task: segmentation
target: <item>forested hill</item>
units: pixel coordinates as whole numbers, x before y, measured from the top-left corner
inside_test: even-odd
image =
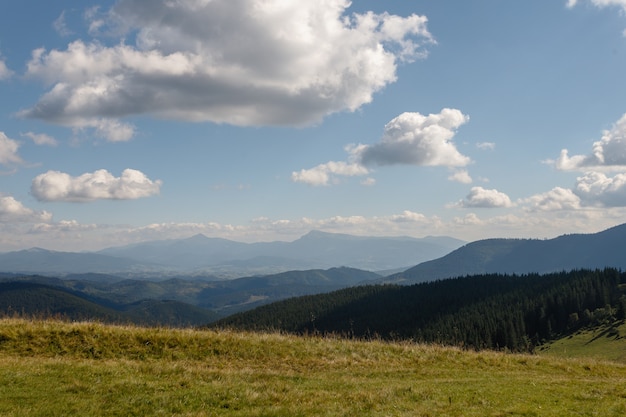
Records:
[[[580,270],[542,275],[537,274],[523,275],[481,275],[406,286],[387,285],[354,287],[327,294],[300,297],[271,304],[218,321],[213,326],[252,330],[277,330],[296,333],[332,333],[352,337],[380,337],[384,339],[409,339],[424,342],[434,342],[483,349],[506,348],[517,351],[531,351],[544,341],[594,321],[612,317],[624,319],[626,309],[626,297],[620,289],[620,284],[626,283],[626,274],[616,269]]]
[[[0,282],[0,316],[14,316],[48,318],[60,318],[73,321],[102,321],[100,322],[161,326],[184,327],[201,325],[217,319],[218,315],[211,311],[195,306],[171,300],[143,300],[126,304],[119,304],[106,300],[56,286],[47,285],[35,282]]]
[[[609,267],[626,269],[626,257],[623,252],[626,245],[626,223],[595,234],[570,234],[547,240],[529,239],[488,239],[472,242],[440,258],[422,263],[401,273],[388,277],[387,281],[407,284],[468,275],[492,273],[522,274],[527,273],[546,273],[577,269],[592,269]]]

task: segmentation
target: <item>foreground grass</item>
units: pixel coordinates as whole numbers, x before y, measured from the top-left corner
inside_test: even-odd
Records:
[[[161,329],[109,326],[91,323],[68,323],[8,319],[0,321],[0,416],[220,416],[603,416],[626,416],[626,366],[616,363],[482,352],[465,352],[458,349],[400,343],[360,342],[269,334]]]

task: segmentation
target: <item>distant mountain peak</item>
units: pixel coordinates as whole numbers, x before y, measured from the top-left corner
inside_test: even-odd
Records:
[[[184,240],[191,241],[200,241],[198,242],[209,240],[207,239],[211,239],[205,235],[201,233],[198,233]]]
[[[43,248],[37,247],[33,247],[28,249],[23,250],[23,252],[28,253],[48,253],[55,252]]]

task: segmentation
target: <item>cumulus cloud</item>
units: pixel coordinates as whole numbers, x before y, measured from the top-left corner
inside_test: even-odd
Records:
[[[106,170],[102,169],[91,173],[86,173],[74,178],[68,174],[57,171],[49,171],[34,178],[31,187],[31,194],[40,201],[55,201],[86,202],[103,199],[116,200],[125,200],[141,198],[159,194],[161,184],[160,180],[153,181],[140,171],[132,169],[125,169],[120,177],[115,177]]]
[[[18,154],[19,144],[16,140],[10,139],[5,133],[0,131],[0,164],[5,165],[19,164],[23,162],[21,158]]]
[[[0,194],[0,223],[11,222],[31,223],[40,222],[46,222],[52,220],[52,215],[45,211],[38,212],[26,207],[12,196],[4,196]]]
[[[344,176],[360,176],[369,174],[369,170],[360,164],[352,163],[330,161],[329,163],[321,164],[311,169],[304,169],[298,172],[292,172],[292,181],[305,183],[313,186],[328,185],[332,178],[337,175]]]
[[[473,181],[467,170],[458,170],[451,174],[448,178],[449,180],[458,182],[460,183],[469,184]]]
[[[524,203],[528,204],[527,210],[532,211],[549,211],[572,210],[577,210],[581,208],[581,199],[571,189],[567,189],[560,187],[556,187],[547,192],[535,195],[523,200]]]
[[[472,187],[469,194],[457,204],[458,207],[467,208],[506,208],[511,207],[514,205],[507,195],[495,189],[485,189],[479,186],[475,187]]]
[[[360,176],[369,174],[373,166],[402,165],[460,167],[466,166],[471,160],[459,152],[452,140],[458,127],[467,122],[470,118],[458,110],[445,108],[439,113],[425,116],[417,112],[409,113],[403,113],[386,124],[381,140],[377,143],[372,145],[361,144],[355,145],[349,145],[345,148],[349,155],[348,162],[333,161],[319,165],[311,169],[306,169],[292,173],[292,181],[297,182],[303,182],[312,185],[328,185],[335,176]],[[472,181],[466,170],[458,170],[448,178],[452,180],[467,183]]]
[[[407,112],[400,115],[386,124],[381,142],[373,145],[363,145],[354,149],[359,161],[366,166],[378,166],[402,164],[424,166],[439,166],[454,167],[465,166],[470,163],[470,159],[459,152],[452,140],[458,127],[467,122],[470,118],[458,110],[445,108],[439,114],[430,114],[426,116],[416,112]]]
[[[612,177],[600,172],[589,172],[577,178],[577,184],[573,191],[581,200],[584,204],[589,206],[612,207],[626,207],[626,173],[620,173]]]
[[[27,137],[32,140],[35,144],[39,145],[52,146],[57,146],[58,142],[52,137],[46,134],[39,134],[32,132],[27,132],[20,135]]]
[[[90,31],[94,34],[114,27],[122,36],[123,42],[111,46],[95,41],[74,40],[65,50],[34,50],[27,69],[27,76],[42,79],[51,86],[34,107],[22,111],[20,115],[74,127],[94,127],[94,120],[115,123],[119,118],[142,114],[185,121],[207,121],[245,126],[256,125],[304,125],[317,122],[327,115],[338,111],[353,111],[372,101],[373,94],[396,80],[397,64],[425,57],[427,44],[435,43],[427,28],[427,18],[414,14],[404,17],[381,13],[347,14],[349,0],[304,0],[299,2],[242,0],[176,1],[120,0],[106,14],[93,9],[85,16],[91,20]]]
[[[626,169],[626,114],[624,114],[613,126],[610,130],[604,131],[601,139],[593,143],[591,154],[585,155],[577,155],[569,156],[568,149],[563,149],[559,157],[555,162],[556,168],[560,170],[587,170],[591,168],[598,170],[622,170]]]

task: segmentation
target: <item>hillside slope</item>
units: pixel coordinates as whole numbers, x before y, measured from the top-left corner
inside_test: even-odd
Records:
[[[9,316],[40,317],[52,318],[57,317],[65,320],[78,321],[85,320],[112,323],[133,323],[137,324],[181,327],[202,325],[217,319],[217,314],[208,310],[175,301],[165,301],[155,300],[143,301],[125,305],[116,304],[104,299],[100,299],[59,287],[30,282],[1,282],[0,287],[0,315]]]
[[[406,286],[371,286],[355,287],[326,294],[301,297],[271,304],[243,313],[227,317],[212,326],[251,330],[277,330],[297,333],[331,333],[348,337],[378,337],[390,340],[405,339],[465,346],[477,349],[508,349],[516,351],[531,351],[545,341],[572,330],[592,319],[595,311],[610,305],[617,315],[626,317],[626,299],[619,284],[626,282],[626,274],[614,269],[592,270],[581,270],[543,275],[481,275]]]
[[[302,417],[381,416],[412,417],[417,416],[592,416],[621,417],[626,414],[626,366],[614,363],[471,351],[407,343],[368,342],[266,334],[105,326],[92,323],[63,323],[44,321],[0,320],[0,415],[25,417],[74,415],[89,416],[298,416]]]
[[[422,263],[401,273],[395,274],[387,278],[388,281],[408,284],[447,278],[489,273],[545,273],[584,268],[589,269],[610,267],[622,269],[626,269],[626,257],[623,252],[626,245],[626,223],[594,234],[580,234],[564,235],[550,240],[516,239],[487,239],[470,243],[440,258]]]

